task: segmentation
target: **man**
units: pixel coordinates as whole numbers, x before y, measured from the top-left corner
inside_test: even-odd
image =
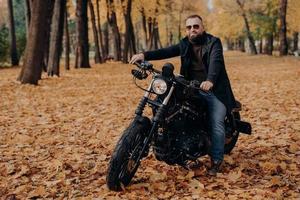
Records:
[[[180,72],[187,80],[196,80],[200,81],[200,95],[203,96],[206,101],[208,106],[209,122],[211,133],[211,137],[212,145],[210,153],[211,159],[211,167],[208,171],[208,174],[215,176],[219,170],[224,156],[225,128],[224,119],[226,115],[226,112],[230,112],[235,105],[235,102],[228,77],[225,68],[221,40],[205,32],[202,18],[198,15],[192,15],[186,18],[186,37],[181,40],[178,44],[170,47],[142,53],[134,55],[131,60],[130,63],[143,60],[158,60],[177,56],[181,55],[181,67]]]

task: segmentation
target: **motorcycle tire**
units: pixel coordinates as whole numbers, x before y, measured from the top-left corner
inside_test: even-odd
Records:
[[[147,133],[149,130],[151,123],[148,117],[141,117],[139,116],[131,122],[128,128],[124,131],[115,148],[110,161],[107,172],[106,182],[109,189],[115,191],[122,191],[122,186],[125,187],[129,184],[137,170],[140,164],[140,160],[135,160],[138,158],[132,158],[133,151],[138,151],[142,149],[142,145]],[[145,151],[148,153],[149,148]],[[144,154],[143,157],[148,156]],[[137,153],[134,154],[137,155]]]
[[[224,153],[226,154],[230,154],[233,149],[235,146],[238,140],[239,134],[239,132],[235,133],[232,137],[227,138],[227,136],[225,140]],[[237,111],[235,114],[234,112],[234,118],[240,120],[240,115]]]

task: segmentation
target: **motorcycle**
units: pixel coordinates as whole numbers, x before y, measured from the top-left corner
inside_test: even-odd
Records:
[[[157,160],[165,162],[170,165],[179,165],[187,169],[193,163],[199,163],[198,158],[209,153],[211,144],[205,102],[199,95],[196,95],[200,88],[200,83],[197,81],[188,81],[182,75],[174,74],[174,66],[170,63],[163,64],[162,71],[156,70],[150,62],[145,61],[135,64],[138,68],[131,71],[135,85],[146,92],[141,99],[136,109],[134,118],[128,127],[124,131],[115,148],[109,163],[106,180],[109,189],[115,191],[120,191],[124,187],[128,186],[140,165],[142,159],[148,156],[151,147]],[[251,134],[251,124],[240,120],[241,104],[236,100],[236,107],[225,118],[225,132],[226,137],[224,151],[225,154],[229,154],[235,146],[240,133]],[[146,89],[137,84],[137,80],[143,80],[147,78],[152,73],[152,78],[148,88]],[[150,118],[142,114],[146,106],[150,106],[154,115]]]

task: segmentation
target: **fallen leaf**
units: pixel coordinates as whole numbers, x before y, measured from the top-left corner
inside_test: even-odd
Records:
[[[228,177],[228,179],[232,182],[236,182],[239,178],[240,180],[241,175],[242,175],[241,171],[237,171],[239,172],[230,172],[227,177]]]
[[[205,189],[205,187],[200,181],[196,179],[192,179],[189,183],[189,185],[193,194],[197,193],[201,193],[201,191]]]
[[[28,198],[34,198],[43,197],[46,193],[45,187],[44,186],[40,186],[34,189],[34,190],[29,193]]]

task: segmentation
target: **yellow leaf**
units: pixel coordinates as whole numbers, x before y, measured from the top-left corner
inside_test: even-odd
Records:
[[[299,151],[299,146],[297,144],[293,143],[289,146],[289,151],[292,153],[297,153],[295,152]]]
[[[280,186],[281,182],[280,177],[276,176],[272,178],[271,181],[271,186],[276,186],[274,185]]]
[[[225,162],[229,163],[231,165],[235,164],[235,162],[231,156],[225,156],[224,161],[225,159]]]
[[[156,172],[150,176],[150,180],[151,182],[155,182],[164,180],[167,176],[166,177],[166,173],[160,173]]]
[[[235,182],[240,178],[242,174],[241,171],[237,171],[239,172],[232,172],[229,174],[228,175],[228,179],[233,182]]]
[[[204,188],[205,190],[205,187],[200,181],[196,179],[192,179],[189,184],[190,188],[190,190],[194,193],[200,193]]]
[[[153,183],[152,185],[155,190],[157,190],[166,191],[168,187],[166,183],[162,182],[157,182],[159,183]]]
[[[187,179],[192,179],[190,178],[194,177],[195,174],[194,171],[189,171],[187,175],[186,176]]]
[[[44,186],[40,186],[38,187],[29,193],[29,198],[39,197],[43,197],[46,193],[45,187]]]

